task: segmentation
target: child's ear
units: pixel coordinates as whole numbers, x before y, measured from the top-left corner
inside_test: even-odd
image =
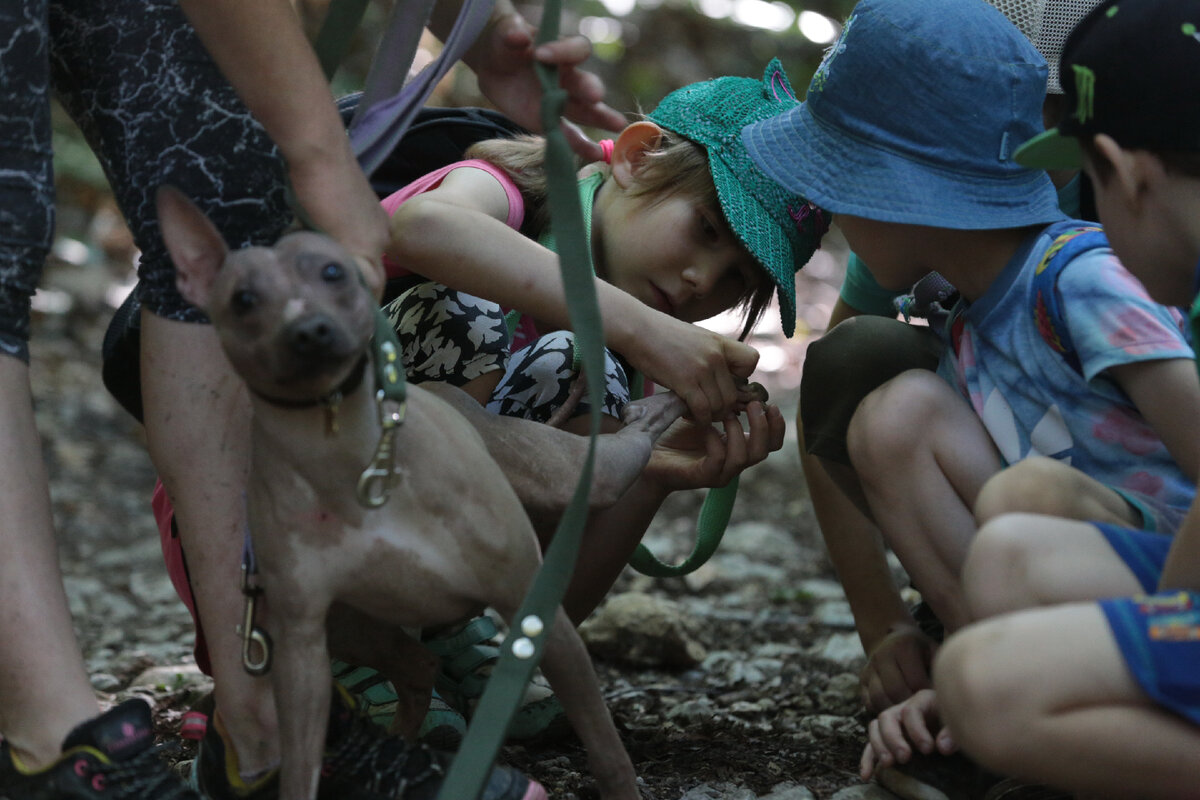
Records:
[[[653,122],[643,120],[628,125],[618,136],[614,144],[612,159],[612,177],[623,188],[628,188],[636,178],[636,174],[644,162],[646,155],[657,149],[664,133],[663,129]]]
[[[1150,184],[1161,170],[1161,162],[1145,153],[1123,149],[1112,137],[1105,134],[1097,134],[1093,140],[1094,150],[1097,156],[1107,161],[1111,168],[1110,182],[1130,209],[1137,209]]]

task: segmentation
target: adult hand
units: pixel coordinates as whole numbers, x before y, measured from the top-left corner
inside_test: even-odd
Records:
[[[385,280],[381,257],[388,244],[387,217],[348,148],[340,157],[289,162],[289,176],[298,200],[317,229],[335,238],[352,253],[367,285],[377,298],[382,296]]]
[[[540,114],[541,86],[533,69],[534,61],[558,67],[559,83],[568,93],[565,112],[564,130],[572,149],[588,162],[603,159],[599,145],[587,137],[575,123],[617,132],[627,124],[625,117],[604,103],[604,85],[598,76],[580,67],[591,54],[591,43],[581,35],[567,36],[534,48],[536,29],[510,6],[500,6],[477,42],[463,60],[476,71],[481,91],[503,112],[528,129],[538,131],[542,129]]]
[[[770,453],[782,447],[786,424],[778,407],[754,401],[747,405],[746,414],[749,431],[745,430],[736,414],[726,417],[721,428],[684,419],[677,421],[657,440],[643,476],[669,491],[698,488],[710,488],[724,486],[745,469],[764,460]]]
[[[872,712],[879,713],[908,699],[916,693],[931,686],[931,663],[938,644],[915,625],[895,626],[869,653],[867,663],[859,676],[864,705]]]
[[[880,713],[868,726],[868,739],[860,763],[860,777],[868,781],[878,770],[907,762],[912,756],[914,747],[923,754],[931,754],[936,750],[945,756],[958,749],[948,728],[941,726],[935,691],[931,689],[923,689],[901,704],[893,706]],[[932,729],[939,729],[935,737]]]

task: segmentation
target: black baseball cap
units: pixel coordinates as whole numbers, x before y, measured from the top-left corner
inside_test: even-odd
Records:
[[[1125,148],[1159,151],[1200,151],[1200,0],[1109,0],[1098,6],[1080,22],[1065,42],[1059,68],[1066,104],[1066,115],[1056,127],[1029,140],[1015,153],[1015,160],[1024,166],[1043,169],[1082,167],[1080,141],[1104,132]]]

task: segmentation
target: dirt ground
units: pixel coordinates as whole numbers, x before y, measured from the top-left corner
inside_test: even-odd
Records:
[[[790,422],[785,448],[746,474],[725,544],[710,564],[688,578],[654,581],[626,570],[613,595],[645,594],[676,618],[687,657],[633,656],[616,648],[592,647],[604,690],[650,800],[761,797],[783,784],[823,799],[857,783],[856,768],[864,728],[858,711],[856,672],[862,660],[847,607],[824,554],[799,466],[791,423],[806,336],[823,325],[839,280],[835,259],[815,265],[800,278],[801,326],[792,341],[767,333],[755,338],[764,355],[760,375]],[[99,345],[112,308],[106,298],[124,268],[99,266],[78,258],[51,264],[35,318],[33,382],[67,585],[80,636],[97,691],[110,700],[138,693],[154,701],[162,736],[176,738],[179,716],[209,685],[192,667],[190,619],[166,580],[148,502],[154,479],[137,424],[110,399],[99,379]],[[507,747],[502,757],[542,781],[556,798],[593,797],[581,747],[568,737],[550,744]],[[698,493],[671,498],[646,539],[657,552],[676,557],[686,553],[700,501]]]

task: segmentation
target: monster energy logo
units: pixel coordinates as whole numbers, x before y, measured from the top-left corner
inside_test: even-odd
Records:
[[[1094,116],[1094,97],[1095,75],[1090,68],[1080,65],[1071,65],[1075,76],[1076,90],[1078,95],[1075,116],[1080,123],[1085,123]]]

